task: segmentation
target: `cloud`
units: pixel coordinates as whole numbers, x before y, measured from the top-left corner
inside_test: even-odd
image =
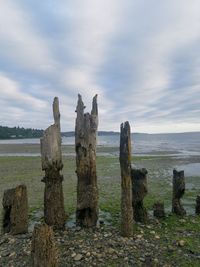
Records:
[[[99,1],[89,0],[33,1],[19,0],[13,1],[9,0],[5,1],[0,0],[0,24],[4,26],[0,28],[0,66],[1,72],[0,77],[1,109],[6,108],[3,112],[6,117],[1,117],[1,124],[17,124],[45,128],[52,121],[51,107],[53,98],[56,94],[60,98],[62,125],[63,130],[74,130],[75,112],[77,94],[81,93],[88,110],[90,110],[93,95],[98,94],[100,125],[100,129],[113,130],[119,130],[119,126],[122,121],[129,120],[134,127],[134,131],[152,132],[200,130],[199,118],[200,114],[200,101],[198,96],[200,92],[200,51],[199,47],[200,35],[200,4],[198,0],[194,0],[192,4],[185,0],[170,1],[112,0],[105,0]],[[37,121],[37,116],[41,112],[42,116]]]

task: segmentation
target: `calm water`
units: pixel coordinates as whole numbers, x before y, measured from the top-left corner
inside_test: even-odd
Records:
[[[169,154],[192,155],[200,155],[200,132],[194,133],[169,134],[132,134],[132,142],[133,150],[132,148],[134,154]],[[98,145],[101,146],[112,147],[116,147],[116,151],[118,151],[119,143],[119,135],[114,135],[110,136],[98,136]],[[0,144],[37,144],[41,143],[39,139],[18,139],[14,140],[0,140]],[[63,145],[74,145],[74,137],[64,137],[62,141]]]

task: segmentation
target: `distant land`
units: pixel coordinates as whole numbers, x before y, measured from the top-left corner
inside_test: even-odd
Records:
[[[15,139],[34,138],[38,138],[42,137],[44,130],[40,129],[36,129],[19,127],[14,127],[0,126],[0,139]],[[100,136],[115,135],[119,135],[119,132],[109,131],[99,131],[98,134]],[[64,137],[72,137],[76,134],[75,133],[74,131],[71,131],[67,132],[63,132],[60,134]]]
[[[14,127],[0,126],[0,139],[17,139],[34,138],[38,138],[42,137],[44,130],[40,129],[36,129],[19,127]],[[98,136],[106,136],[117,135],[121,134],[119,132],[111,131],[98,131]],[[175,134],[181,135],[184,134],[193,134],[197,133],[199,134],[200,132],[185,132],[181,133],[159,133],[153,135],[163,135],[168,134],[166,135]],[[61,133],[62,137],[72,137],[76,134],[75,133],[74,131],[70,131],[66,132],[63,132]],[[133,133],[135,134],[146,135],[150,135],[147,133]]]

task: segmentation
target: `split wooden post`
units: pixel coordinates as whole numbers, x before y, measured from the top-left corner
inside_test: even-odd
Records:
[[[76,220],[76,224],[80,226],[87,227],[96,226],[99,211],[98,204],[98,188],[97,183],[96,160],[96,138],[98,126],[98,116],[97,95],[93,98],[92,109],[91,114],[87,113],[84,114],[85,107],[80,94],[78,96],[77,108],[76,109],[77,114],[75,132],[75,139],[76,161],[76,171],[78,180],[77,183],[77,199]]]
[[[33,231],[31,249],[31,259],[32,267],[57,267],[58,265],[57,256],[57,252],[54,240],[53,229],[49,226],[45,224],[36,224]]]
[[[185,182],[184,171],[178,171],[174,169],[173,172],[173,190],[172,207],[172,212],[178,215],[182,216],[186,214],[186,212],[182,205],[180,200],[184,194],[185,190]]]
[[[44,216],[45,222],[49,225],[53,226],[55,228],[60,229],[64,228],[66,216],[65,214],[64,205],[63,189],[62,186],[63,176],[60,172],[63,168],[61,148],[60,118],[59,105],[59,101],[57,97],[54,97],[53,108],[54,124],[47,128],[44,132],[43,136],[40,141],[41,141],[42,168],[45,172],[45,177],[41,180],[45,183],[44,202]]]
[[[131,175],[131,137],[129,121],[121,124],[120,139],[120,158],[119,156],[121,171],[121,232],[122,236],[129,237],[133,234],[133,218],[132,197]]]
[[[4,193],[3,200],[3,232],[5,233],[18,234],[23,234],[28,232],[28,205],[27,190],[25,185],[20,185],[15,188],[6,190]]]
[[[147,221],[147,217],[148,217],[146,208],[144,207],[143,200],[147,193],[148,193],[147,178],[147,170],[144,168],[140,169],[133,169],[131,170],[132,184],[132,204],[133,208],[134,220],[137,222],[146,223]]]

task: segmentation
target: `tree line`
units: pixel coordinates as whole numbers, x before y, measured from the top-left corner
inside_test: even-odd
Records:
[[[28,138],[40,138],[42,136],[43,132],[43,130],[37,129],[28,128],[26,129],[22,127],[14,127],[0,126],[0,139],[11,139]]]

